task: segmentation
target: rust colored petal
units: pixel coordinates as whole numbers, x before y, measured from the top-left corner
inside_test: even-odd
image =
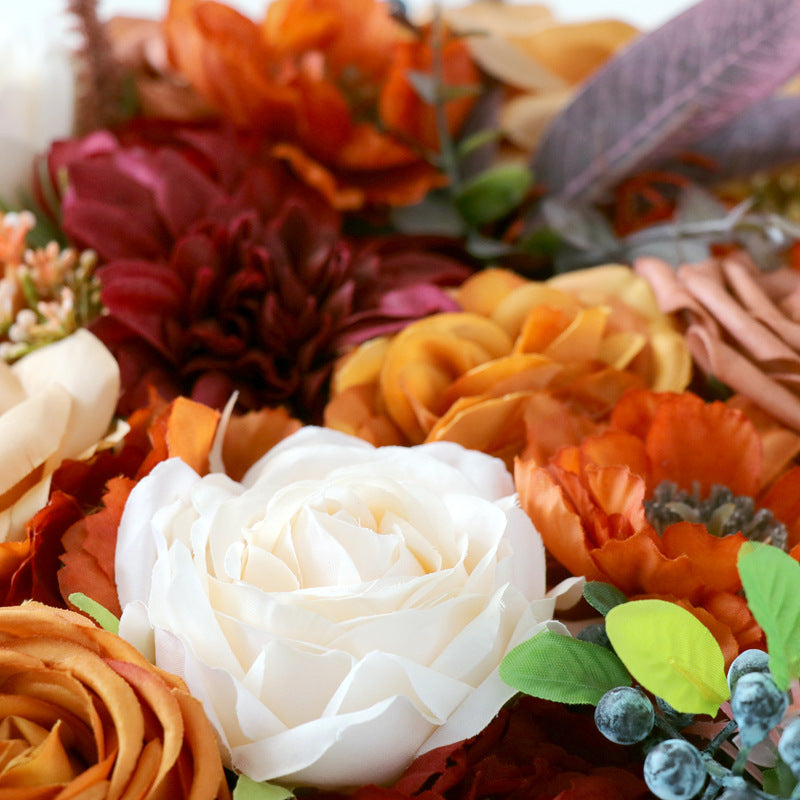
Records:
[[[673,396],[660,407],[647,434],[646,445],[653,467],[653,487],[663,480],[672,480],[682,488],[690,490],[694,481],[699,481],[702,493],[707,494],[713,484],[722,484],[738,495],[756,495],[761,487],[762,464],[761,446],[757,431],[745,415],[718,402],[705,403],[698,397],[687,393]]]
[[[118,617],[121,613],[114,576],[114,561],[117,530],[127,498],[135,484],[131,479],[117,478],[109,482],[108,489],[103,499],[103,508],[73,525],[67,532],[63,540],[65,551],[61,559],[64,566],[58,573],[58,582],[62,595],[66,600],[72,592],[81,592],[98,602]]]
[[[516,459],[514,467],[514,478],[521,506],[530,517],[539,532],[548,551],[574,575],[583,575],[589,580],[607,580],[607,576],[591,557],[589,544],[580,517],[566,499],[563,491],[546,471],[529,462]]]

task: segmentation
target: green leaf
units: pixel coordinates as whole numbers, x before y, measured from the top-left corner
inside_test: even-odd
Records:
[[[479,174],[465,184],[456,195],[455,202],[461,214],[468,223],[477,226],[500,219],[508,214],[520,205],[533,183],[533,175],[526,166],[506,164],[493,167]]]
[[[516,689],[530,695],[557,702],[576,704],[588,703],[595,705],[606,692],[619,686],[631,686],[631,680],[627,670],[616,655],[604,647],[550,631],[544,630],[511,650],[500,664],[500,675],[503,680]]]
[[[614,586],[607,583],[596,581],[589,581],[584,584],[583,594],[585,599],[591,606],[601,614],[605,616],[611,609],[623,603],[627,602],[627,598],[624,593]]]
[[[646,689],[665,700],[679,712],[716,714],[721,704],[730,696],[724,666],[724,656],[718,643],[709,630],[692,614],[676,604],[661,600],[649,599],[626,602],[611,609],[606,616],[606,632],[617,654],[636,680]]]
[[[782,798],[790,798],[797,782],[789,767],[779,758],[774,768],[763,771],[763,790],[767,793]]]
[[[240,775],[237,782],[232,795],[233,800],[284,800],[295,797],[293,792],[286,788],[278,785],[266,782],[257,782],[244,775]]]
[[[493,129],[491,130],[483,130],[466,137],[458,142],[457,147],[457,157],[463,158],[485,145],[499,140],[503,136],[502,131]]]
[[[119,633],[119,621],[116,616],[99,603],[81,592],[73,592],[68,597],[69,602],[81,611],[88,615],[102,628],[115,634]]]
[[[800,592],[800,564],[781,550],[771,545],[746,543],[739,550],[738,567],[748,605],[755,619],[765,632],[772,676],[779,688],[787,689],[793,677],[800,677]]]

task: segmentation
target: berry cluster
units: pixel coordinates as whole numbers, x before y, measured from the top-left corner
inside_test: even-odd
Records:
[[[686,800],[697,797],[707,800],[756,800],[778,797],[764,791],[743,777],[751,750],[766,738],[775,727],[782,723],[789,705],[789,696],[776,685],[770,672],[768,654],[760,650],[747,650],[740,654],[731,665],[727,674],[731,695],[732,720],[702,751],[678,732],[692,722],[694,716],[678,713],[662,700],[656,698],[660,713],[656,714],[649,696],[636,687],[620,686],[605,693],[596,707],[595,722],[600,732],[613,742],[628,745],[642,742],[647,751],[644,766],[644,778],[650,790],[661,800]],[[795,778],[800,780],[800,716],[784,724],[778,746],[778,754]],[[724,765],[716,756],[723,742],[738,733],[739,752],[732,764]],[[790,796],[800,798],[800,782]]]

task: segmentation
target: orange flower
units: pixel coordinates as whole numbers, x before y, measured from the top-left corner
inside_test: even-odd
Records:
[[[559,450],[544,467],[532,459],[518,459],[514,473],[523,508],[531,516],[551,554],[573,574],[614,584],[630,597],[653,595],[680,601],[703,621],[709,613],[717,622],[712,627],[728,657],[760,640],[760,633],[739,594],[741,587],[736,564],[739,548],[747,537],[778,541],[798,524],[797,491],[800,486],[800,467],[790,467],[800,449],[800,437],[784,430],[780,433],[760,419],[762,433],[742,410],[718,402],[706,403],[694,395],[631,390],[615,405],[607,430]],[[790,512],[794,503],[795,517],[778,519],[753,513],[761,506]]]
[[[229,797],[215,735],[198,701],[191,697],[181,679],[155,668],[130,644],[74,613],[30,602],[24,606],[0,608],[0,674],[2,682],[0,737],[0,790],[5,796],[30,800],[64,800],[75,797],[136,797],[144,799],[191,797],[195,800]]]
[[[388,4],[373,0],[277,0],[271,3],[261,26],[217,0],[172,0],[164,26],[172,64],[205,100],[240,127],[260,130],[275,143],[274,154],[287,160],[302,178],[325,194],[335,207],[348,210],[369,203],[407,204],[420,200],[431,187],[442,183],[442,175],[420,156],[420,148],[436,148],[432,108],[421,101],[406,77],[409,69],[429,70],[432,50],[426,36],[418,39],[390,17]],[[458,40],[444,41],[444,81],[446,85],[478,84],[479,77],[465,46]],[[454,130],[461,126],[473,100],[462,97],[447,104],[448,120]]]
[[[447,440],[503,458],[509,463],[529,445],[541,458],[565,441],[578,441],[605,419],[622,392],[633,386],[680,390],[687,384],[691,365],[687,349],[667,317],[660,313],[647,283],[623,266],[608,265],[557,277],[545,282],[530,282],[506,270],[487,270],[467,280],[455,294],[464,312],[433,315],[410,325],[394,337],[375,339],[359,348],[340,363],[334,375],[332,397],[325,414],[327,425],[381,444]]]

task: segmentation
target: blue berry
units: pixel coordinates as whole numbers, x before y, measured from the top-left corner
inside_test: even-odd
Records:
[[[639,689],[622,686],[606,692],[600,700],[595,710],[595,724],[602,734],[615,743],[627,745],[642,741],[648,736],[654,725],[654,712],[652,704],[645,694]]]
[[[769,656],[765,651],[757,649],[749,649],[740,653],[731,664],[728,670],[727,677],[728,685],[732,695],[734,691],[737,681],[742,675],[754,672],[759,672],[770,675],[769,664]]]
[[[760,672],[750,672],[741,676],[736,683],[731,701],[733,715],[739,727],[739,734],[744,747],[753,747],[764,739],[773,727],[781,721],[789,703],[786,693],[781,691],[770,677]]]
[[[783,730],[778,746],[778,751],[781,758],[791,771],[794,776],[800,780],[800,718],[794,718]]]
[[[696,748],[684,739],[669,739],[660,743],[649,752],[644,763],[644,779],[649,789],[661,800],[686,800],[693,797],[702,789],[706,776],[702,759]]]

